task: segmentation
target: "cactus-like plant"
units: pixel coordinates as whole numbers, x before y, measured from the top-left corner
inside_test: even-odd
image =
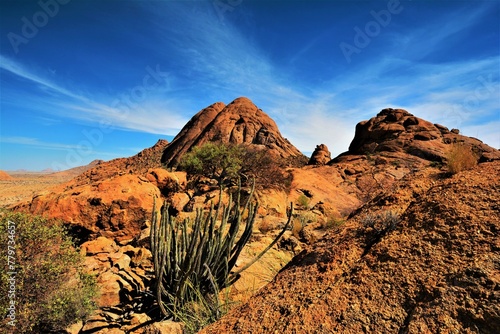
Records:
[[[219,204],[215,210],[213,203],[207,215],[201,209],[197,209],[195,218],[193,222],[188,219],[183,220],[179,225],[168,212],[168,205],[163,204],[160,219],[154,205],[150,238],[153,257],[156,283],[156,298],[162,312],[166,317],[175,316],[176,310],[197,299],[200,295],[205,296],[216,293],[221,289],[230,285],[239,278],[241,273],[256,261],[278,241],[290,224],[292,215],[291,209],[286,225],[271,244],[251,261],[237,271],[233,271],[238,258],[251,236],[258,206],[252,202],[253,187],[244,205],[240,206],[241,196],[241,186],[237,192],[235,203],[230,195],[229,202],[226,206],[221,205],[222,187],[219,194]],[[240,234],[240,228],[244,220],[245,227]]]

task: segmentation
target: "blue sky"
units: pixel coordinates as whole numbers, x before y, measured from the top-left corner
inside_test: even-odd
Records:
[[[276,121],[283,135],[304,152],[311,152],[317,144],[326,143],[334,156],[346,150],[353,137],[356,123],[374,116],[385,107],[404,108],[419,117],[454,128],[499,149],[500,142],[500,1],[411,0],[341,1],[262,1],[240,0],[176,1],[116,1],[48,0],[34,1],[0,0],[0,170],[63,169],[86,164],[92,160],[131,156],[162,138],[171,140],[196,112],[217,101],[228,103],[240,96],[248,97]]]

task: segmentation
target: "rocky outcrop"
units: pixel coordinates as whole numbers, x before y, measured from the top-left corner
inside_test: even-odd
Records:
[[[154,322],[151,318],[155,318],[158,312],[154,299],[152,290],[153,272],[152,255],[149,249],[140,245],[140,240],[125,246],[121,246],[111,239],[100,237],[94,240],[85,242],[81,246],[81,252],[85,257],[85,270],[96,277],[99,287],[97,304],[99,308],[85,321],[74,324],[67,329],[68,334],[88,334],[92,333],[109,334],[123,334],[131,332],[139,334],[184,333],[182,324],[169,321]],[[144,234],[149,234],[149,226],[143,230]]]
[[[446,154],[451,143],[462,142],[478,154],[480,161],[488,161],[500,159],[500,151],[494,149],[477,139],[460,135],[458,130],[454,129],[450,131],[444,126],[437,124],[433,124],[425,120],[421,119],[402,109],[386,108],[369,120],[360,122],[356,126],[355,136],[352,141],[346,154],[355,155],[373,154],[383,152],[391,154],[402,153],[424,159],[424,160],[441,162],[445,160]]]
[[[500,305],[499,244],[497,235],[500,228],[500,161],[481,164],[474,170],[463,172],[447,179],[435,179],[426,170],[405,177],[387,192],[371,201],[350,218],[342,229],[330,232],[322,239],[296,256],[273,280],[246,303],[232,311],[218,322],[204,329],[200,333],[333,333],[428,333],[445,332],[468,333],[500,333]]]
[[[153,199],[160,196],[160,189],[142,176],[126,174],[88,184],[79,185],[71,182],[57,187],[48,192],[36,195],[31,202],[19,205],[16,209],[63,220],[69,224],[74,229],[79,230],[79,234],[91,237],[102,236],[115,239],[117,242],[126,243],[132,240],[139,232],[144,225],[147,218],[151,216],[151,212],[153,205]]]
[[[130,174],[141,175],[146,173],[149,169],[161,167],[161,157],[164,150],[168,146],[168,141],[160,138],[154,146],[145,149],[131,157],[114,159],[110,161],[98,163],[95,167],[88,170],[78,176],[73,180],[73,184],[78,185],[86,184],[99,181],[126,174]]]
[[[101,236],[113,239],[122,244],[126,244],[135,238],[144,226],[146,219],[151,216],[154,198],[158,198],[168,193],[177,191],[185,185],[185,174],[180,172],[171,173],[159,167],[161,155],[168,142],[164,140],[160,140],[152,147],[142,151],[133,157],[116,159],[108,162],[101,162],[94,167],[68,182],[38,194],[33,197],[31,201],[17,205],[14,209],[63,220],[79,233],[81,238],[94,238]]]
[[[330,161],[330,153],[325,145],[318,145],[310,161],[311,166],[286,169],[290,176],[289,193],[265,189],[258,192],[260,228],[266,231],[264,221],[280,223],[286,216],[289,202],[300,203],[299,198],[307,196],[307,203],[302,210],[304,222],[310,212],[318,220],[282,242],[282,247],[299,252],[301,241],[312,244],[318,237],[319,226],[330,226],[331,232],[312,247],[305,248],[269,285],[218,324],[205,331],[215,333],[238,332],[346,332],[437,332],[441,321],[450,331],[464,332],[470,322],[485,332],[496,333],[499,329],[489,326],[499,323],[498,300],[498,243],[494,237],[500,228],[498,215],[500,162],[489,162],[444,182],[439,169],[429,167],[431,161],[442,162],[451,143],[463,142],[480,155],[481,162],[499,160],[499,152],[475,139],[462,136],[457,131],[420,119],[401,109],[384,109],[374,118],[359,123],[348,152]],[[218,197],[209,179],[193,189],[186,189],[186,174],[161,168],[162,162],[171,167],[194,146],[213,141],[246,145],[263,150],[281,160],[303,158],[302,154],[281,135],[275,123],[248,99],[240,98],[227,105],[216,103],[195,115],[170,145],[164,140],[132,157],[100,162],[69,182],[37,195],[28,203],[19,205],[17,209],[61,219],[70,224],[83,242],[81,249],[86,258],[86,268],[97,276],[100,288],[99,311],[85,323],[75,324],[75,333],[182,332],[180,325],[163,322],[146,326],[154,316],[147,307],[155,305],[151,293],[151,254],[148,248],[149,222],[154,198],[168,199],[169,211],[181,218],[191,216],[194,207],[210,207],[210,202]],[[370,214],[389,210],[401,216],[401,224],[388,229],[381,221],[371,225],[365,223]],[[352,211],[361,206],[344,226],[343,221]]]
[[[220,102],[214,104],[198,112],[186,125],[165,150],[161,161],[168,166],[175,166],[183,155],[193,147],[201,145],[207,142],[218,142],[248,145],[260,149],[264,149],[276,157],[282,159],[287,159],[295,157],[303,158],[303,154],[286,139],[282,137],[276,124],[269,116],[256,106],[247,98],[241,96],[226,106]]]
[[[308,163],[308,165],[315,165],[319,166],[327,164],[331,159],[331,154],[328,148],[325,144],[319,144],[321,145],[317,145]]]

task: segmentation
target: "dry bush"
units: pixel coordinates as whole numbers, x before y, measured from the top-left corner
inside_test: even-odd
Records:
[[[285,171],[284,162],[277,158],[272,156],[265,150],[257,150],[249,147],[245,147],[242,159],[243,163],[239,173],[245,178],[243,179],[255,180],[255,185],[257,190],[268,189],[272,189],[289,191],[291,186],[291,175]]]
[[[217,180],[219,185],[235,185],[240,178],[243,186],[251,186],[254,181],[257,190],[268,189],[289,190],[291,183],[291,175],[285,171],[284,163],[281,159],[274,157],[266,150],[257,150],[251,147],[239,145],[209,142],[197,147],[183,156],[177,168],[186,171],[191,186],[199,182],[202,178],[207,177],[211,179]]]
[[[452,174],[460,173],[459,172],[470,169],[477,165],[478,159],[475,153],[471,149],[470,147],[465,145],[461,143],[454,143],[451,147],[447,153],[446,157],[447,161],[447,170]]]
[[[317,217],[314,213],[308,212],[303,212],[295,217],[295,218],[292,225],[292,235],[299,239],[301,239],[301,235],[300,235],[306,225],[308,224],[317,222]]]

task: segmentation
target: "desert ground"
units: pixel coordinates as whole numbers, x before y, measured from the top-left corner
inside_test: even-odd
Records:
[[[39,172],[15,171],[4,172],[11,177],[7,179],[5,178],[0,179],[0,207],[8,207],[19,202],[30,200],[35,195],[56,185],[69,181],[75,175],[67,174]]]

